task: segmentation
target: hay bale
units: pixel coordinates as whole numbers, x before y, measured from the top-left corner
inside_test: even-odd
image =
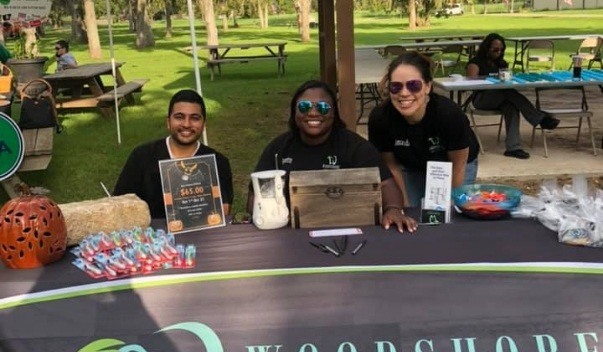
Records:
[[[108,233],[122,229],[128,229],[138,226],[144,228],[149,227],[151,220],[150,212],[147,204],[134,194],[127,194],[121,196],[109,197],[93,200],[61,204],[59,206],[64,216],[67,227],[67,246],[74,245],[90,234],[102,231]]]

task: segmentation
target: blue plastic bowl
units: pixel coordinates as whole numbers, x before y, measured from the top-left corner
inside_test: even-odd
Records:
[[[511,211],[519,205],[522,193],[519,189],[510,186],[495,184],[475,184],[471,185],[464,185],[453,190],[452,195],[454,203],[461,211],[466,216],[477,219],[498,219],[508,217]]]

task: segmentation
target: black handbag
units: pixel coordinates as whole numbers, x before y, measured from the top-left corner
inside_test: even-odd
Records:
[[[55,127],[58,134],[62,131],[62,126],[59,121],[55,101],[50,84],[46,81],[42,79],[35,79],[26,83],[20,91],[21,103],[21,112],[20,119],[18,124],[21,129],[35,129],[51,127]]]

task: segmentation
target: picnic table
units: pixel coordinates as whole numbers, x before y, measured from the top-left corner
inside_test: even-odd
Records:
[[[112,75],[112,67],[111,63],[96,63],[82,65],[72,69],[68,69],[44,76],[44,79],[50,83],[53,89],[57,104],[57,109],[61,110],[66,109],[81,109],[98,108],[103,116],[111,118],[114,114],[112,103],[116,93],[119,100],[125,100],[132,105],[135,101],[132,93],[140,91],[142,87],[149,79],[138,79],[126,82],[120,70],[123,63],[116,63],[115,66],[116,83],[117,87],[111,87],[103,85],[102,76]]]
[[[475,39],[468,39],[464,40],[457,40],[435,41],[426,42],[404,43],[381,44],[357,46],[356,49],[366,49],[370,48],[378,50],[379,49],[383,49],[387,46],[401,46],[408,50],[415,50],[429,52],[427,51],[440,50],[446,47],[461,45],[464,47],[467,54],[471,59],[475,53],[477,47],[481,44],[481,40]]]
[[[445,41],[460,40],[483,40],[486,35],[480,34],[460,34],[458,35],[435,35],[413,36],[408,36],[400,37],[401,40],[405,40],[418,42],[422,42],[429,41],[436,42],[441,40]]]
[[[273,60],[277,62],[277,68],[278,76],[284,75],[285,71],[285,64],[287,57],[285,50],[286,42],[274,42],[270,43],[229,44],[209,45],[200,47],[209,51],[209,56],[207,60],[207,66],[210,70],[211,80],[214,81],[215,71],[216,67],[221,77],[221,65],[229,63],[247,63],[257,61]],[[240,55],[242,50],[262,48],[266,51],[259,54],[256,53],[244,55]]]

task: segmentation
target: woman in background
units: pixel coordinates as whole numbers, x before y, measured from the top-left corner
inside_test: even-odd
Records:
[[[536,109],[534,105],[523,95],[514,89],[505,89],[503,90],[492,90],[475,92],[473,98],[474,107],[487,110],[501,110],[504,116],[506,135],[504,156],[522,159],[527,159],[531,156],[522,149],[520,131],[520,112],[533,127],[539,125],[544,129],[555,129],[560,121]],[[503,59],[506,45],[503,37],[496,33],[490,33],[482,42],[475,57],[470,60],[466,67],[466,76],[473,78],[480,76],[498,75],[500,69],[508,69],[508,63]]]

